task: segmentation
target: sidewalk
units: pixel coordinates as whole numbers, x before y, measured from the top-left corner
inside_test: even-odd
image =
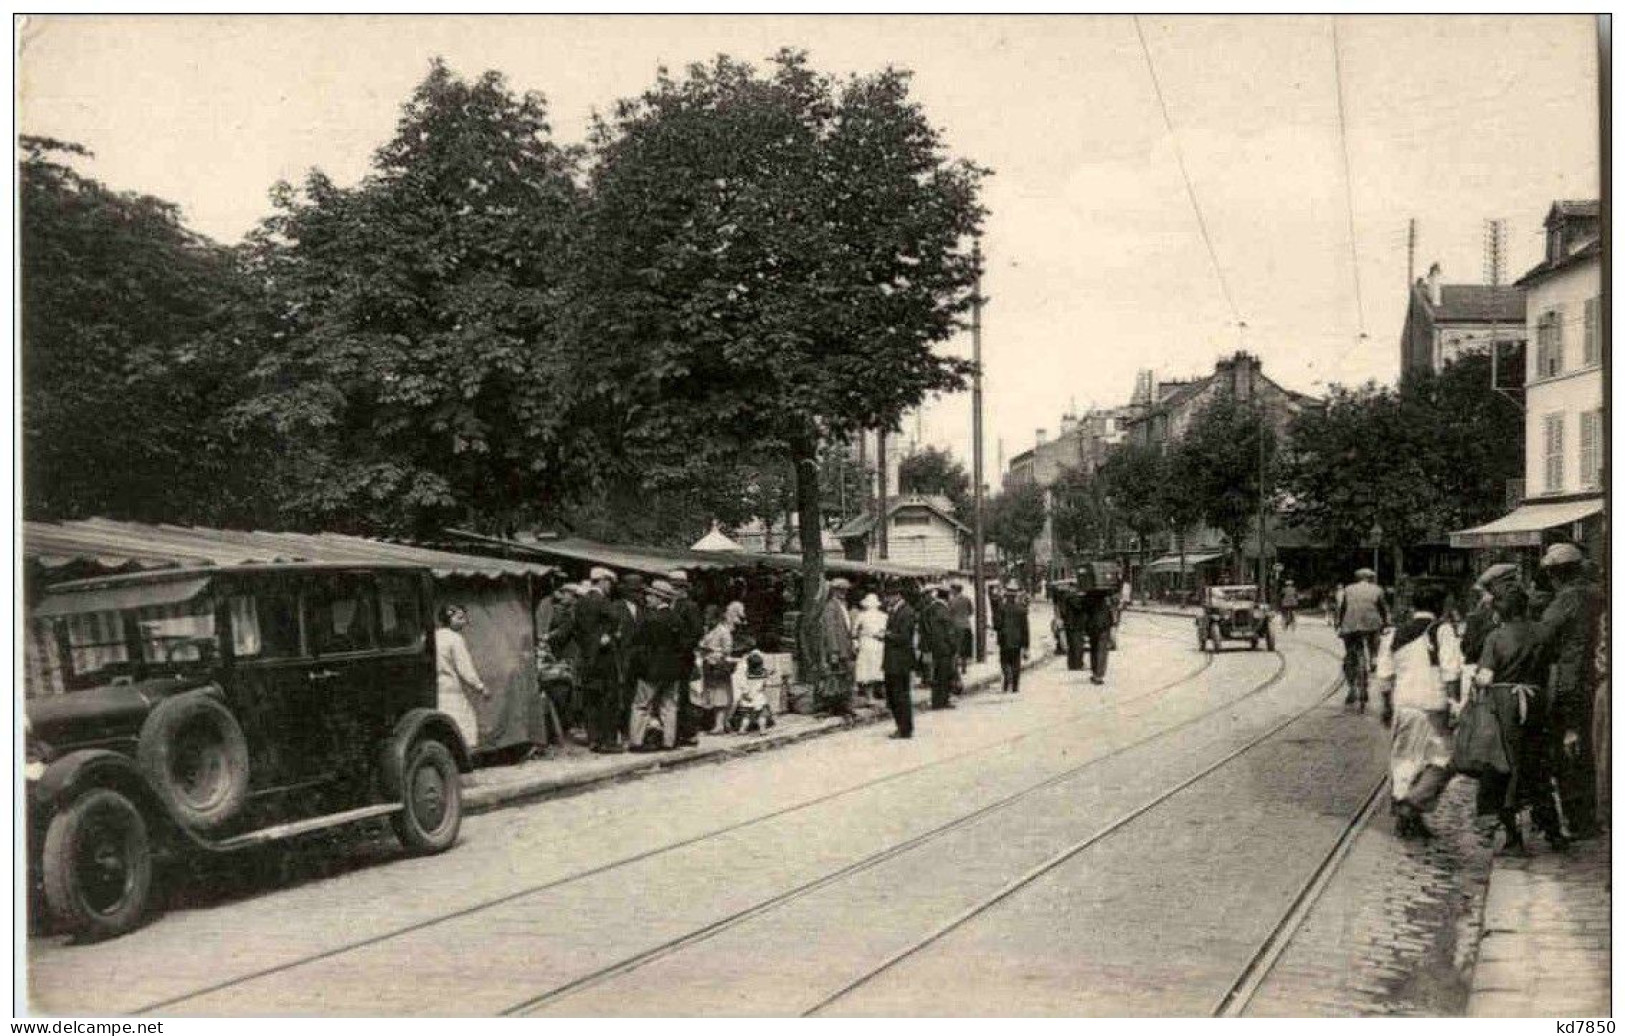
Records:
[[[889,719],[889,712],[883,702],[854,701],[856,714],[852,719],[791,714],[776,716],[776,727],[762,734],[700,735],[698,746],[653,753],[595,754],[574,743],[554,750],[554,755],[524,763],[478,769],[463,777],[462,805],[466,814],[482,813],[514,804],[582,792],[604,783],[633,778],[705,762],[718,762]],[[1055,658],[1049,631],[1049,607],[1035,602],[1031,612],[1033,642],[1026,671]],[[971,664],[963,680],[965,695],[999,687],[1001,679],[995,647],[990,646],[988,661]],[[930,703],[930,689],[917,679],[913,697],[917,708]]]
[[[1484,932],[1473,977],[1467,1015],[1474,1017],[1518,1017],[1597,1018],[1611,1015],[1611,903],[1610,840],[1606,835],[1574,844],[1567,852],[1544,852],[1532,845],[1530,857],[1496,857],[1485,903]]]

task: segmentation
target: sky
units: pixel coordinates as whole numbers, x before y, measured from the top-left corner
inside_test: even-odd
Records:
[[[1541,258],[1541,222],[1553,199],[1599,196],[1596,40],[1592,17],[1338,16],[1141,16],[1110,16],[683,16],[28,17],[21,23],[17,61],[18,131],[78,141],[96,154],[83,170],[114,186],[176,201],[192,229],[232,243],[269,212],[268,188],[318,167],[342,184],[358,180],[435,54],[468,78],[496,68],[514,88],[545,94],[556,140],[582,142],[591,114],[650,86],[661,64],[676,69],[721,53],[758,62],[785,45],[808,50],[814,67],[839,75],[892,66],[913,70],[913,92],[952,153],[994,169],[986,185],[984,353],[987,482],[997,486],[996,462],[1031,446],[1039,427],[1054,435],[1065,409],[1126,403],[1140,368],[1170,378],[1210,373],[1216,358],[1243,348],[1261,356],[1266,375],[1299,392],[1396,377],[1407,286],[1407,221],[1417,220],[1416,276],[1438,261],[1446,282],[1483,282],[1483,221],[1507,220],[1511,279]],[[950,449],[970,467],[971,399],[964,393],[929,402],[903,432]],[[942,347],[969,356],[968,334]],[[1160,82],[1169,121],[1158,104],[1150,68]],[[1192,195],[1213,245],[1204,244]]]

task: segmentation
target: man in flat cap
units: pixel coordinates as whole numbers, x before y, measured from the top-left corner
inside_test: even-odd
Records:
[[[1345,704],[1356,704],[1357,692],[1367,686],[1370,667],[1374,666],[1383,629],[1391,624],[1389,609],[1375,572],[1368,568],[1360,568],[1355,573],[1356,581],[1344,588],[1336,611],[1337,628],[1344,645],[1344,673],[1347,690]],[[1391,719],[1391,709],[1385,703],[1384,722]],[[1368,667],[1364,673],[1359,670],[1362,664]]]
[[[829,581],[822,618],[822,649],[824,668],[821,708],[833,715],[850,716],[856,650],[851,619],[846,600],[851,585],[844,577]]]
[[[633,637],[635,649],[630,653],[636,668],[632,675],[634,694],[629,711],[629,746],[632,751],[642,751],[651,718],[659,719],[663,747],[668,750],[676,747],[678,736],[679,681],[691,662],[671,613],[671,605],[677,594],[667,580],[655,580],[646,591]]]
[[[1550,667],[1549,693],[1552,707],[1548,727],[1557,745],[1556,767],[1561,796],[1572,835],[1583,839],[1598,833],[1596,769],[1598,734],[1593,728],[1594,714],[1612,709],[1597,709],[1595,656],[1606,606],[1601,591],[1588,576],[1584,554],[1572,542],[1551,545],[1540,562],[1554,589],[1554,594],[1535,626],[1536,637],[1544,647]]]

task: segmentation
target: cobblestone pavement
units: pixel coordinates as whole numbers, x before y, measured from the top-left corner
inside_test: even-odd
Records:
[[[1549,851],[1531,841],[1531,856],[1497,858],[1490,882],[1484,921],[1484,936],[1473,977],[1469,1014],[1476,1017],[1518,1017],[1595,1018],[1611,1015],[1611,847],[1606,836],[1577,843],[1563,854]]]
[[[1030,676],[1020,696],[978,694],[952,713],[922,713],[914,742],[888,741],[882,724],[735,761],[469,818],[461,845],[438,858],[406,859],[387,849],[290,886],[262,883],[212,896],[187,893],[167,915],[123,939],[84,947],[42,937],[29,943],[31,995],[41,1009],[67,1013],[126,1013],[156,1005],[157,1014],[494,1014],[587,972],[658,945],[1025,791],[1020,803],[841,881],[838,896],[810,895],[688,951],[652,963],[626,985],[609,984],[556,1006],[570,1014],[792,1013],[1065,843],[1152,797],[1323,693],[1337,662],[1296,637],[1283,638],[1286,676],[1251,695],[1282,664],[1270,653],[1234,651],[1212,659],[1194,650],[1185,621],[1130,615],[1105,688],[1053,665]],[[1119,889],[1132,907],[1112,916],[1132,961],[1159,975],[1133,1013],[1204,1010],[1214,966],[1195,995],[1177,979],[1200,971],[1215,942],[1238,950],[1291,892],[1275,866],[1286,848],[1298,862],[1342,823],[1371,758],[1374,720],[1329,716],[1316,730],[1293,736],[1155,825],[1156,834],[1123,839],[1094,877],[1081,878],[1071,901],[1099,909],[1111,903],[1092,890]],[[1084,959],[1042,919],[999,950],[1008,964],[1073,961],[1077,967],[1023,987],[978,951],[961,955],[929,988],[959,996],[980,989],[976,1014],[1035,1013],[1079,1009],[1062,991],[1084,982],[1109,999],[1117,976],[1111,943],[1095,945]],[[1318,761],[1324,794],[1302,796],[1292,761]],[[1181,910],[1207,910],[1204,926],[1186,935]],[[1084,777],[1044,784],[1088,762]]]
[[[1469,973],[1478,943],[1479,921],[1491,859],[1489,844],[1474,828],[1474,782],[1457,778],[1427,821],[1438,837],[1425,843],[1396,838],[1387,811],[1380,806],[1249,1006],[1250,1016],[1456,1016],[1466,1012]]]

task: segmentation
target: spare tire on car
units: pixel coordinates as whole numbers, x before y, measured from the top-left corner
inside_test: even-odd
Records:
[[[137,750],[138,761],[149,785],[174,818],[199,833],[214,831],[234,819],[246,801],[249,781],[249,758],[246,740],[239,724],[226,706],[205,691],[190,691],[160,702],[143,724]]]

